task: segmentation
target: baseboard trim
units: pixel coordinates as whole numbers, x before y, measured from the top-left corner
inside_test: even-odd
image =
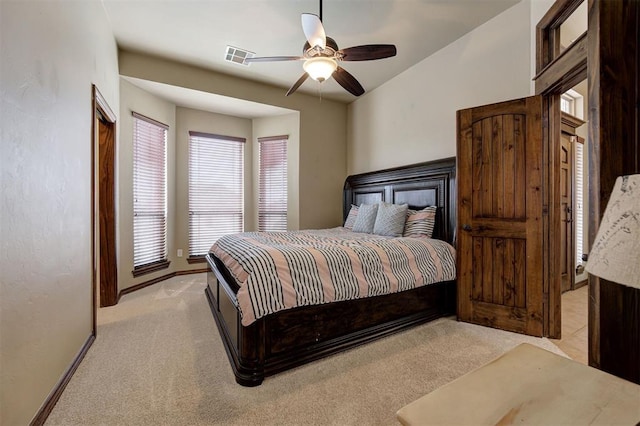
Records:
[[[43,425],[60,398],[64,390],[95,340],[95,329],[89,336],[67,370],[58,382],[30,423],[30,426],[39,426]],[[200,273],[207,272],[209,269],[204,268],[200,269],[180,271],[176,271],[122,290],[119,292],[118,301],[122,295],[130,293],[176,276]]]
[[[192,274],[207,272],[208,270],[206,267],[201,269],[187,270],[179,271],[175,271],[161,276],[121,290],[118,295],[118,303],[120,298],[125,295],[147,287],[174,277],[176,276]]]
[[[186,275],[200,273],[204,273],[208,272],[208,268],[200,268],[202,269],[190,270],[182,271],[178,271],[174,274],[178,276],[181,275]]]
[[[578,289],[588,284],[588,280],[585,279],[585,280],[580,281],[575,283],[574,286],[574,290],[577,289]]]
[[[41,407],[30,423],[31,426],[38,426],[43,425],[60,398],[64,390],[83,359],[95,340],[95,335],[93,332],[87,339],[69,367],[53,389]]]

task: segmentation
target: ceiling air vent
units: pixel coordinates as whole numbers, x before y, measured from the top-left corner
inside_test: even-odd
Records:
[[[255,57],[255,53],[235,47],[231,46],[227,46],[226,51],[225,60],[229,62],[235,63],[240,65],[249,66],[249,63],[245,63],[244,60],[247,58]]]

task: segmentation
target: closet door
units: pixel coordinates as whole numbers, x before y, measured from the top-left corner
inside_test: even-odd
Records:
[[[458,318],[464,321],[536,336],[543,336],[543,306],[545,296],[543,290],[543,166],[542,96],[526,98],[458,111],[457,121],[458,237],[457,267],[458,277]]]

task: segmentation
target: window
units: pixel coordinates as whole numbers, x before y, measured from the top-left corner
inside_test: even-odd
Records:
[[[287,231],[287,146],[288,136],[275,136],[277,137],[258,138],[259,146],[259,192],[258,215],[258,231]]]
[[[575,116],[575,98],[572,96],[566,93],[565,93],[561,95],[561,111],[565,112],[571,115]]]
[[[190,131],[189,148],[189,257],[193,260],[205,255],[218,238],[226,234],[242,232],[244,223],[244,179],[244,138],[217,135]]]
[[[167,267],[166,228],[167,197],[166,182],[166,143],[168,126],[134,112],[133,159],[133,212],[134,268],[133,275],[136,276]]]
[[[576,238],[575,242],[576,252],[576,265],[582,265],[583,244],[584,210],[583,196],[584,186],[583,174],[584,166],[584,154],[583,152],[584,146],[580,138],[576,138],[575,149],[575,224]]]

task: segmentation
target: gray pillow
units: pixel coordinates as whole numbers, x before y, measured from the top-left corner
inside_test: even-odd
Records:
[[[373,231],[377,213],[378,207],[377,203],[373,205],[367,204],[363,204],[359,206],[359,207],[357,216],[352,229],[353,232],[368,233],[372,233]]]
[[[404,204],[400,205],[381,202],[378,206],[377,214],[373,230],[373,233],[379,235],[397,237],[402,236],[407,216],[408,205]]]

